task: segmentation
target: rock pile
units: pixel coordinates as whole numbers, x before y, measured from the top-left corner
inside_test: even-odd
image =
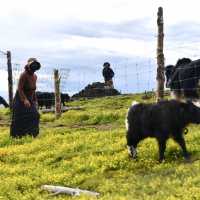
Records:
[[[117,90],[113,88],[108,88],[105,84],[105,83],[98,82],[94,82],[94,83],[88,85],[82,90],[78,93],[73,95],[72,98],[77,98],[88,97],[86,98],[100,97],[109,96],[120,95],[120,92]]]

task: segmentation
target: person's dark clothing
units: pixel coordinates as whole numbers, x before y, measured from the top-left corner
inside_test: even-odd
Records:
[[[32,75],[25,71],[21,75],[19,81],[18,88],[14,98],[13,105],[13,111],[11,124],[10,131],[10,135],[13,137],[21,137],[27,135],[31,135],[35,137],[39,134],[39,119],[40,117],[36,107],[36,97],[35,93],[36,87],[36,80],[37,78],[35,74],[32,74]],[[26,107],[24,104],[24,100],[28,100],[29,101],[31,105],[30,107]]]
[[[114,77],[114,73],[112,69],[109,67],[104,67],[103,70],[102,74],[103,74],[105,81],[109,81],[110,80]]]
[[[36,88],[36,84],[37,76],[34,74],[28,74],[30,73],[26,71],[22,73],[19,79],[18,88],[19,95],[20,99],[22,102],[26,99],[28,98],[33,100],[33,102],[36,102],[36,96],[35,92]]]

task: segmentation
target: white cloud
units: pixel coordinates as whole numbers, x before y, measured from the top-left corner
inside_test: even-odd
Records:
[[[145,19],[149,21],[149,27],[151,27],[152,35],[156,35],[157,28],[156,25],[156,18],[158,6],[162,5],[164,9],[164,20],[166,30],[170,25],[185,21],[200,22],[200,14],[198,8],[198,1],[194,0],[187,1],[169,0],[125,0],[83,0],[38,0],[20,0],[16,1],[10,0],[1,0],[0,13],[1,38],[0,41],[2,48],[8,48],[17,47],[19,43],[21,47],[29,48],[37,46],[41,48],[45,48],[52,42],[49,40],[58,40],[49,36],[56,31],[53,27],[57,25],[64,26],[72,25],[70,23],[93,22],[117,23],[139,19]],[[92,24],[88,24],[88,26],[92,26]],[[133,28],[137,29],[137,25]],[[84,31],[88,31],[87,27]]]
[[[158,6],[164,6],[164,13],[166,20],[170,23],[187,20],[192,20],[199,21],[199,5],[198,1],[194,0],[187,1],[171,0],[129,0],[87,0],[41,0],[20,0],[16,1],[10,0],[1,0],[0,16],[10,17],[8,16],[29,16],[33,18],[40,19],[56,20],[67,19],[71,19],[92,20],[97,21],[116,22],[144,17],[155,17]]]
[[[141,40],[126,39],[108,38],[88,38],[76,36],[73,36],[73,37],[63,40],[61,48],[64,49],[72,49],[72,48],[85,50],[83,49],[97,49],[103,52],[103,51],[108,52],[113,52],[114,55],[116,53],[122,56],[133,56],[150,57],[154,56],[155,52],[156,51],[152,48],[155,46],[154,42],[150,41],[148,42]]]

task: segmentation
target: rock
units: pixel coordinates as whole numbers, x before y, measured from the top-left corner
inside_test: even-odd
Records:
[[[78,93],[73,95],[72,98],[82,98],[84,97],[89,98],[100,97],[109,96],[120,95],[120,92],[117,90],[113,88],[109,88],[109,87],[105,85],[105,83],[98,82],[94,82],[94,83],[88,85],[82,90]]]

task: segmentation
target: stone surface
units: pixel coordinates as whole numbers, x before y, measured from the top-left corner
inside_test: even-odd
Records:
[[[105,85],[105,83],[98,82],[94,82],[94,83],[88,85],[82,90],[78,93],[73,95],[72,98],[77,98],[88,97],[86,98],[100,97],[109,96],[120,95],[120,92],[117,90],[113,88],[109,88],[109,87]]]

